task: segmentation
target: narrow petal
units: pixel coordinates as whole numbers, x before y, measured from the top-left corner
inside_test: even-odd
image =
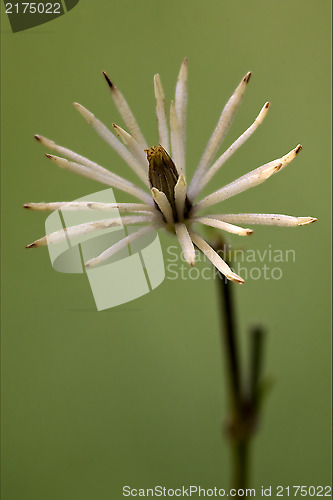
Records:
[[[88,167],[94,170],[97,170],[106,175],[110,172],[108,170],[100,166],[96,163],[74,152],[69,149],[64,147],[57,144],[53,141],[47,138],[40,135],[34,135],[35,139],[41,144],[51,150],[64,156],[70,160],[79,163]]]
[[[223,187],[219,190],[209,195],[195,205],[194,210],[197,211],[202,208],[207,207],[236,195],[252,187],[259,185],[275,173],[282,169],[293,160],[301,149],[301,145],[299,145],[284,156],[280,158],[261,166],[239,178],[231,183]]]
[[[184,143],[182,137],[174,102],[171,100],[170,115],[171,142],[172,158],[176,166],[178,174],[185,174],[185,160]]]
[[[290,227],[294,227],[309,224],[317,221],[317,219],[312,217],[297,217],[285,215],[277,214],[269,214],[247,213],[240,214],[229,214],[213,215],[217,218],[226,222],[235,223],[269,225]]]
[[[218,219],[212,216],[210,217],[201,217],[190,219],[194,222],[198,222],[208,226],[213,227],[224,230],[230,233],[235,234],[242,236],[247,236],[252,234],[253,230],[247,228],[243,228]]]
[[[158,126],[159,140],[159,144],[170,154],[169,133],[166,114],[165,96],[160,77],[157,73],[154,77],[154,87],[156,102],[156,111]]]
[[[117,133],[117,134],[128,148],[136,160],[138,161],[143,172],[146,180],[147,181],[148,164],[145,152],[141,144],[136,141],[134,137],[129,134],[123,129],[117,125],[113,123],[113,126]]]
[[[180,175],[174,189],[175,198],[175,202],[179,221],[180,220],[183,220],[184,216],[185,209],[185,205],[187,186],[186,182],[185,177],[184,175]]]
[[[146,185],[148,184],[147,177],[145,173],[139,160],[133,156],[130,152],[104,124],[99,120],[89,111],[81,105],[75,102],[73,105],[93,128],[103,140],[113,148],[128,165],[143,181]]]
[[[193,200],[198,195],[211,179],[230,157],[248,140],[258,127],[263,121],[270,107],[270,103],[266,102],[255,120],[249,128],[227,149],[215,162],[212,166],[206,173],[200,181],[196,185],[192,187],[192,191],[189,191],[189,197]]]
[[[138,231],[124,238],[104,251],[99,256],[88,261],[85,265],[86,268],[91,268],[100,264],[104,262],[118,252],[127,246],[132,242],[138,239],[156,228],[153,226],[147,226],[142,228]]]
[[[60,167],[66,170],[72,171],[79,174],[105,184],[109,185],[113,185],[113,174],[97,164],[88,166],[89,165],[70,161],[64,158],[49,154],[45,154],[45,156]]]
[[[75,162],[71,162],[63,158],[48,154],[45,156],[62,168],[69,170],[102,183],[114,187],[130,194],[148,204],[152,204],[152,201],[149,195],[132,183],[108,171],[106,171],[108,175]]]
[[[103,74],[109,86],[111,93],[111,95],[118,110],[124,121],[126,125],[130,131],[132,136],[142,145],[143,149],[147,148],[147,144],[145,139],[135,118],[124,97],[118,89],[111,81],[104,71]]]
[[[190,266],[193,266],[195,262],[195,250],[189,233],[185,224],[176,224],[175,227],[176,234],[182,249],[184,257]]]
[[[38,247],[61,242],[68,238],[72,238],[84,235],[88,233],[109,228],[115,226],[121,226],[146,222],[150,222],[156,219],[153,215],[148,216],[130,216],[121,218],[107,219],[99,221],[90,222],[66,228],[49,234],[35,241],[27,246],[26,248]]]
[[[136,203],[107,203],[88,201],[90,202],[78,201],[73,201],[71,202],[54,202],[46,203],[42,202],[38,203],[28,203],[23,205],[24,208],[33,210],[38,211],[53,211],[61,209],[62,210],[103,210],[101,211],[117,210],[120,212],[136,212],[149,213],[157,211],[155,208],[149,205]]]
[[[156,188],[152,188],[151,190],[154,201],[155,201],[165,218],[167,223],[172,224],[173,224],[174,220],[173,215],[172,208],[164,192],[160,191]]]
[[[175,98],[175,108],[178,120],[181,138],[183,146],[183,150],[185,151],[186,141],[186,119],[188,96],[187,84],[188,74],[188,62],[186,57],[182,64],[178,78],[176,87]]]
[[[74,162],[78,163],[86,167],[95,172],[107,177],[112,178],[114,174],[105,168],[90,160],[64,147],[58,145],[51,140],[39,135],[35,135],[36,140],[46,147],[63,155]],[[49,154],[48,158],[58,158]]]
[[[295,148],[288,153],[282,157],[281,156],[281,161],[282,165],[281,169],[285,168],[298,154],[301,151],[302,147],[299,143]]]
[[[250,72],[245,75],[233,94],[225,106],[223,110],[217,125],[209,141],[200,161],[192,180],[190,188],[192,191],[205,171],[209,168],[210,164],[218,150],[228,130],[234,116],[240,104],[243,95],[250,79],[251,74]]]
[[[219,202],[223,201],[252,187],[259,185],[267,179],[276,172],[281,169],[281,162],[275,165],[268,167],[264,170],[257,171],[257,169],[248,173],[240,178],[225,186],[219,190],[209,195],[199,202],[193,207],[195,212],[201,209],[215,204]]]
[[[219,271],[228,279],[232,281],[236,282],[240,284],[244,283],[244,281],[241,277],[234,273],[226,263],[210,245],[196,233],[190,230],[190,235],[193,242],[206,256]]]

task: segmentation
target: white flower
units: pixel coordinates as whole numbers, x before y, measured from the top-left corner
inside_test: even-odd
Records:
[[[199,216],[199,211],[227,199],[261,183],[290,163],[301,149],[299,145],[282,157],[263,165],[198,201],[194,201],[213,176],[231,156],[253,133],[262,122],[271,104],[265,103],[254,122],[225,152],[214,161],[217,153],[240,103],[252,73],[246,74],[223,109],[216,127],[204,151],[190,184],[186,181],[185,166],[187,92],[187,58],[181,67],[176,87],[175,98],[170,107],[170,137],[163,89],[159,74],[154,76],[154,83],[159,139],[159,146],[149,147],[123,95],[104,73],[115,104],[129,132],[114,124],[115,131],[122,142],[90,112],[79,104],[74,103],[75,107],[100,136],[113,148],[137,175],[144,185],[144,189],[113,173],[92,161],[39,135],[34,136],[43,145],[67,158],[46,154],[48,158],[59,166],[126,192],[138,199],[142,203],[121,203],[111,204],[92,202],[29,203],[23,206],[33,210],[80,209],[108,210],[114,208],[131,215],[116,219],[108,219],[82,224],[52,233],[30,244],[27,248],[59,242],[69,236],[78,235],[119,224],[127,225],[147,223],[147,225],[113,245],[98,256],[88,261],[85,267],[91,267],[102,263],[131,242],[156,228],[164,228],[176,234],[187,262],[193,267],[195,260],[194,245],[203,252],[219,271],[232,281],[243,283],[243,279],[234,273],[218,254],[193,228],[196,222],[242,236],[252,234],[252,229],[239,227],[238,224],[260,224],[292,227],[311,223],[317,220],[311,217],[294,217],[285,215],[244,213]]]

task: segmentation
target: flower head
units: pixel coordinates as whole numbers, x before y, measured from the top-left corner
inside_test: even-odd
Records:
[[[45,146],[67,158],[46,154],[48,158],[59,166],[126,192],[138,199],[141,203],[116,203],[78,202],[30,203],[23,206],[33,210],[79,209],[109,210],[113,208],[130,215],[120,218],[115,218],[85,223],[52,233],[30,244],[27,248],[36,247],[61,241],[69,236],[82,234],[119,224],[128,225],[145,223],[144,227],[119,241],[85,264],[87,268],[104,262],[132,241],[157,228],[164,228],[176,234],[187,262],[193,267],[195,260],[195,246],[202,251],[218,270],[232,281],[243,283],[243,279],[234,273],[218,254],[194,229],[194,224],[199,223],[242,236],[250,235],[253,231],[237,224],[260,224],[292,227],[311,223],[317,220],[311,217],[296,217],[284,215],[251,213],[200,215],[200,211],[225,200],[261,183],[284,168],[294,159],[301,149],[300,144],[283,156],[255,169],[198,201],[196,199],[202,190],[230,157],[254,132],[262,122],[271,104],[265,103],[253,123],[224,153],[214,160],[238,108],[252,73],[245,75],[225,106],[214,131],[205,149],[190,184],[186,181],[185,166],[187,92],[187,58],[181,67],[176,87],[175,98],[170,107],[170,135],[168,125],[164,92],[159,74],[154,76],[154,84],[159,140],[159,145],[149,147],[124,97],[107,75],[103,72],[115,104],[129,132],[114,124],[115,135],[89,111],[78,103],[74,103],[75,107],[94,129],[120,156],[137,175],[145,188],[140,187],[82,156],[39,135],[34,137]]]

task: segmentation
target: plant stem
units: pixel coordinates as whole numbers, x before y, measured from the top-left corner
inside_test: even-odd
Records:
[[[221,333],[222,337],[222,344],[227,366],[228,390],[231,409],[228,427],[228,433],[232,450],[232,488],[245,490],[248,485],[250,450],[250,443],[255,432],[258,413],[258,397],[261,378],[262,350],[263,330],[258,327],[251,331],[251,354],[249,379],[249,388],[243,388],[240,358],[239,353],[237,329],[233,296],[233,284],[220,273],[218,281],[219,293],[220,294],[222,327]]]
[[[243,399],[241,387],[241,379],[238,340],[236,327],[232,285],[221,273],[218,280],[221,303],[221,316],[223,327],[221,332],[222,336],[222,344],[227,366],[227,372],[230,404],[231,406],[231,413],[228,428],[228,432],[231,443],[232,451],[233,473],[232,487],[236,489],[245,489],[247,484],[248,469],[249,441],[243,433],[244,421],[244,416]]]
[[[227,348],[227,355],[226,360],[228,364],[228,371],[230,394],[230,399],[233,411],[235,415],[240,413],[241,407],[241,391],[240,372],[238,348],[238,341],[236,331],[235,311],[234,311],[232,291],[230,284],[224,276],[221,273],[219,276],[218,285],[220,289],[221,301],[221,318],[223,326],[222,331],[222,345]]]
[[[249,449],[249,440],[242,439],[244,440],[235,440],[235,443],[232,444],[233,450],[233,478],[232,483],[233,487],[237,490],[241,489],[245,489],[248,485]]]

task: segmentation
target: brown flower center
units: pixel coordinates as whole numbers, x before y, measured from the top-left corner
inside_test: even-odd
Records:
[[[165,194],[171,206],[174,218],[177,222],[179,219],[176,207],[175,196],[175,189],[179,176],[177,169],[173,161],[165,150],[161,145],[157,146],[154,146],[146,150],[147,157],[149,164],[149,179],[151,187],[157,188],[157,189]],[[186,218],[191,208],[191,204],[186,196],[183,218]]]

